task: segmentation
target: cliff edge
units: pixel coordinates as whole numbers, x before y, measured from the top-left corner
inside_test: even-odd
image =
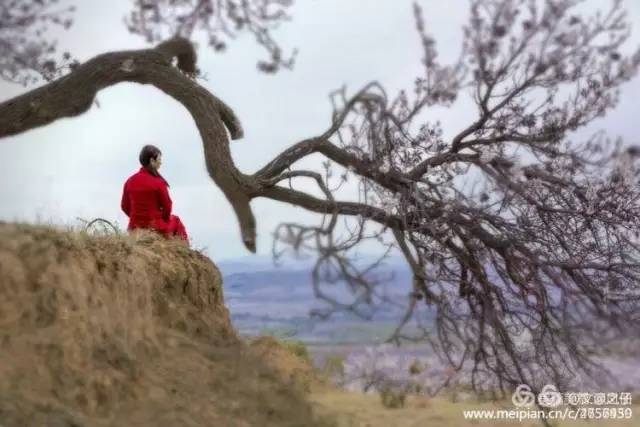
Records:
[[[330,425],[315,416],[304,391],[251,348],[239,340],[231,325],[224,302],[221,273],[209,258],[174,241],[169,241],[152,234],[98,236],[44,226],[0,223],[0,423],[3,427],[26,426],[82,427],[97,426],[310,426]]]

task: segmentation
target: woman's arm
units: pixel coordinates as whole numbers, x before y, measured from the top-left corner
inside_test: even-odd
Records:
[[[168,190],[168,186],[163,182],[160,186],[158,194],[159,196],[159,202],[162,209],[162,217],[164,221],[169,221],[171,215],[172,207],[172,201],[169,194]]]
[[[130,206],[129,193],[127,187],[128,180],[124,185],[122,198],[121,203],[121,208],[124,213],[128,216],[130,216]]]

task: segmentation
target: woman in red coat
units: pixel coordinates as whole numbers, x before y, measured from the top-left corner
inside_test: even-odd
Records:
[[[139,159],[142,166],[139,171],[127,179],[124,186],[121,204],[121,208],[129,218],[128,230],[131,231],[138,228],[153,229],[167,237],[179,237],[188,242],[188,235],[179,217],[172,215],[172,201],[169,195],[167,182],[158,172],[162,162],[161,150],[152,145],[146,145],[141,150]]]

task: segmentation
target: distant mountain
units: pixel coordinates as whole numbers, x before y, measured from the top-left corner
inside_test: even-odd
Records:
[[[305,260],[290,258],[277,262],[270,256],[266,256],[254,255],[220,260],[215,262],[224,275],[228,275],[243,272],[254,272],[259,271],[284,269],[288,270],[295,269],[310,268],[313,264],[314,260]]]
[[[397,259],[393,259],[376,271],[377,275],[388,279],[378,290],[391,298],[397,305],[385,304],[371,309],[372,316],[371,320],[364,320],[350,313],[337,313],[328,320],[322,320],[310,317],[310,310],[328,308],[328,304],[316,297],[313,290],[311,273],[313,264],[310,260],[290,260],[276,266],[270,258],[262,257],[248,257],[218,262],[224,278],[225,299],[234,325],[241,333],[250,334],[269,333],[294,334],[300,339],[311,341],[358,341],[364,337],[368,339],[388,330],[400,320],[408,300],[407,296],[411,287],[411,271]],[[322,284],[322,291],[343,302],[350,302],[355,298],[344,281],[333,284]]]
[[[238,257],[219,260],[215,260],[216,265],[218,266],[224,275],[234,274],[240,272],[251,272],[269,270],[296,270],[311,269],[314,265],[316,261],[315,257],[296,258],[291,256],[281,258],[275,261],[273,257],[268,255],[250,255],[248,256]],[[397,269],[400,270],[408,268],[404,258],[397,256],[385,258],[384,263],[385,268]],[[367,266],[378,258],[373,255],[361,255],[353,262],[361,267]]]

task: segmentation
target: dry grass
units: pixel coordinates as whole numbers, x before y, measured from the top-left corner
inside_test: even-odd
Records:
[[[255,339],[250,342],[250,347],[259,358],[268,366],[279,373],[280,377],[289,382],[293,387],[297,387],[307,392],[311,391],[314,387],[322,385],[318,375],[308,357],[296,353],[296,348],[285,342],[281,342],[270,336],[262,336]]]
[[[220,272],[208,258],[176,241],[169,241],[152,234],[98,236],[46,226],[0,223],[0,423],[3,427],[22,426],[300,426],[329,425],[316,419],[305,394],[291,385],[282,374],[239,340],[231,327],[224,303]]]

